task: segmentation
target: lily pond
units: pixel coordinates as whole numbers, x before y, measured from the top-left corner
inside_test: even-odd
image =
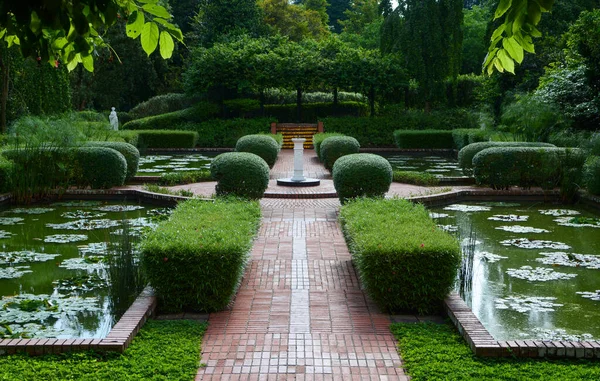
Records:
[[[600,338],[600,217],[584,207],[571,205],[495,203],[454,204],[444,207],[431,209],[431,215],[442,228],[458,235],[463,249],[463,265],[460,270],[462,278],[457,289],[482,323],[497,340],[537,339],[542,340],[587,340]]]
[[[202,153],[198,153],[181,155],[147,155],[141,156],[139,163],[138,176],[159,176],[164,173],[189,171],[193,171],[203,169],[208,169],[214,157],[218,155],[218,152],[206,152]]]
[[[94,201],[70,201],[32,207],[4,208],[0,214],[0,338],[39,338],[43,337],[62,338],[103,338],[136,296],[132,294],[132,276],[140,275],[137,257],[137,243],[144,230],[153,227],[159,217],[168,214],[171,210],[128,203],[109,203]],[[130,261],[127,266],[123,260],[125,251],[129,252]],[[116,288],[113,284],[121,284],[121,291]],[[130,283],[122,286],[124,278]]]
[[[385,159],[389,161],[394,170],[421,172],[427,172],[440,177],[464,177],[464,175],[458,164],[457,160],[449,156],[414,155],[400,154],[381,154]]]

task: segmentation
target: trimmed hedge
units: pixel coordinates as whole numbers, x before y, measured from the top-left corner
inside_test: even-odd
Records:
[[[281,151],[283,144],[284,139],[282,133],[273,134],[271,133],[265,133],[264,133],[261,132],[255,135],[259,135],[268,136],[274,139],[278,145],[278,151]]]
[[[250,249],[261,218],[260,208],[257,202],[218,199],[212,202],[193,199],[179,204],[169,219],[163,222],[153,231],[149,233],[142,243],[142,265],[159,301],[159,309],[164,312],[179,312],[183,311],[210,312],[222,310],[230,303],[241,280]]]
[[[196,171],[175,172],[165,173],[160,176],[158,183],[161,185],[167,185],[169,186],[185,184],[201,182],[213,181],[211,174],[209,169],[200,169]]]
[[[187,125],[186,129],[195,131],[199,134],[200,138],[198,142],[198,146],[206,148],[222,148],[235,147],[237,140],[243,136],[253,134],[266,133],[270,133],[270,123],[275,120],[268,118],[260,118],[258,119],[235,119],[227,120],[215,119],[200,123]]]
[[[192,131],[172,130],[141,130],[137,132],[137,147],[144,149],[149,148],[195,148],[199,138],[198,133]]]
[[[320,161],[322,162],[323,160],[321,156],[321,152],[320,148],[321,144],[326,138],[334,136],[344,136],[344,134],[336,133],[337,132],[333,132],[329,133],[317,133],[313,135],[313,146],[316,154]]]
[[[394,133],[394,137],[396,144],[399,148],[410,149],[417,149],[421,148],[434,149],[453,149],[454,143],[452,131],[444,130],[396,130]]]
[[[340,219],[347,242],[350,249],[361,280],[367,292],[382,309],[388,312],[416,312],[420,314],[428,314],[440,312],[445,298],[453,287],[460,260],[460,248],[456,238],[438,228],[424,206],[400,199],[358,199],[345,204],[340,211]]]
[[[350,199],[358,197],[384,197],[386,192],[388,192],[392,181],[392,168],[389,162],[384,158],[378,155],[363,153],[359,153],[342,156],[336,161],[333,167],[332,175],[335,189],[341,202],[344,203]]]
[[[473,162],[474,175],[478,184],[486,184],[495,189],[506,189],[511,186],[519,186],[523,188],[529,188],[533,186],[538,186],[544,189],[551,189],[557,186],[566,187],[572,185],[562,183],[565,177],[571,181],[577,178],[576,173],[581,173],[584,161],[584,155],[577,149],[538,147],[491,147],[483,150],[475,155]]]
[[[120,186],[124,184],[127,172],[127,162],[124,156],[119,152],[114,149],[105,147],[78,147],[76,151],[77,172],[75,182],[81,186],[90,186],[94,189],[109,188],[116,186]]]
[[[262,158],[268,165],[271,169],[273,167],[277,159],[280,148],[278,143],[271,136],[256,134],[252,135],[247,135],[239,139],[236,144],[235,150],[238,152],[247,152],[255,154]]]
[[[216,186],[216,192],[218,196],[229,195],[251,199],[257,199],[262,198],[269,182],[269,168],[266,162],[261,158],[254,154],[246,152],[229,152],[218,155],[211,163],[211,175],[218,183]]]
[[[590,156],[587,160],[585,164],[584,170],[586,187],[590,193],[596,195],[600,195],[600,156]]]
[[[128,130],[151,130],[155,129],[159,130],[166,129],[188,129],[185,127],[191,123],[199,123],[214,117],[218,114],[218,106],[207,102],[202,102],[193,107],[178,111],[170,112],[158,115],[132,120],[122,125],[121,129]]]
[[[10,191],[14,167],[14,163],[10,160],[4,157],[5,156],[0,156],[0,192],[6,192]]]
[[[464,174],[468,176],[472,176],[473,160],[475,155],[485,149],[495,147],[555,147],[553,144],[533,142],[494,142],[490,141],[488,142],[482,142],[470,144],[461,149],[458,154],[458,161],[459,165],[462,169]]]
[[[327,169],[332,170],[334,164],[337,159],[343,156],[351,154],[359,153],[360,148],[360,144],[355,138],[348,136],[332,136],[327,138],[321,143],[320,150],[323,164]]]
[[[186,94],[180,93],[168,93],[155,96],[145,101],[140,103],[131,109],[129,113],[132,117],[136,119],[179,111],[185,109],[190,108],[194,102],[194,100]]]
[[[124,156],[127,163],[127,169],[125,181],[131,180],[136,174],[139,166],[140,154],[137,148],[131,144],[122,142],[89,142],[85,145],[88,146],[104,147],[111,148],[119,152]]]
[[[434,186],[440,184],[440,178],[428,172],[405,171],[397,170],[393,170],[393,182],[418,185],[423,186]]]
[[[454,142],[454,149],[460,150],[466,146],[473,143],[489,141],[490,136],[490,132],[485,130],[477,129],[455,129],[457,130],[452,130],[452,134]]]
[[[369,110],[368,104],[354,101],[347,101],[343,102],[339,102],[337,106],[334,106],[333,103],[326,102],[316,103],[302,103],[302,119],[300,122],[314,122],[323,117],[338,116],[367,117]],[[278,105],[272,104],[263,106],[265,114],[282,121],[297,121],[297,105],[295,104],[288,104]]]

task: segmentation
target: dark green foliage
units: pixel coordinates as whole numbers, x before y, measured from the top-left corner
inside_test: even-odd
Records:
[[[258,100],[241,98],[242,99],[237,99],[227,100],[223,102],[223,113],[225,117],[230,118],[243,118],[249,116],[252,112],[257,113],[260,109],[260,103]]]
[[[302,120],[299,122],[308,122],[313,123],[321,118],[333,116],[343,116],[364,117],[368,115],[368,105],[364,103],[351,101],[339,102],[337,106],[332,103],[308,103],[302,105]],[[280,121],[288,122],[297,120],[297,104],[285,104],[283,105],[265,105],[264,109],[266,115],[275,118]]]
[[[472,73],[476,74],[480,74],[482,70],[482,66],[487,50],[486,34],[492,14],[492,10],[489,3],[488,4],[476,5],[469,9],[464,9],[464,34],[462,48],[462,58],[461,73],[466,74]]]
[[[355,138],[348,136],[333,136],[326,138],[321,144],[320,149],[323,165],[331,171],[337,159],[345,155],[354,154],[359,153],[360,148],[360,144]]]
[[[399,199],[359,199],[342,206],[340,213],[340,219],[347,242],[350,249],[362,283],[370,296],[387,312],[417,312],[421,314],[435,313],[441,311],[443,301],[453,286],[460,258],[460,249],[457,240],[449,234],[436,227],[436,223],[430,218],[428,210],[423,206]]]
[[[127,163],[127,169],[125,181],[131,180],[137,173],[139,164],[140,154],[137,148],[131,144],[127,143],[115,142],[89,142],[85,144],[87,146],[104,147],[111,148],[119,152],[124,156]]]
[[[493,142],[490,141],[486,142],[482,142],[470,144],[461,149],[458,154],[458,161],[459,165],[462,169],[464,174],[468,176],[472,176],[473,159],[476,154],[485,149],[493,147],[554,147],[554,145],[547,143],[523,142]]]
[[[211,175],[218,183],[216,187],[216,192],[218,196],[229,195],[251,199],[258,199],[262,197],[269,183],[269,168],[266,162],[261,158],[255,154],[244,152],[229,152],[218,155],[211,163]]]
[[[546,101],[542,98],[534,95],[518,96],[514,102],[505,106],[501,117],[502,129],[512,133],[516,137],[520,140],[536,142],[539,141],[547,141],[548,137],[552,131],[565,127],[566,123],[565,118],[556,105]]]
[[[398,183],[411,184],[423,186],[434,186],[439,184],[439,178],[432,174],[427,172],[404,171],[394,170],[393,173],[393,181]]]
[[[170,130],[142,130],[140,131],[136,131],[137,135],[137,146],[142,149],[151,148],[194,148],[198,141],[198,133],[192,131]]]
[[[394,132],[394,137],[397,147],[404,149],[415,149],[419,148],[436,149],[452,149],[454,145],[453,132],[448,130],[398,130]]]
[[[260,221],[260,208],[257,202],[219,199],[212,201],[194,199],[179,204],[169,219],[159,225],[155,231],[150,232],[142,244],[142,262],[151,285],[154,289],[159,300],[159,310],[167,312],[196,311],[214,312],[226,308],[232,299],[240,282],[251,246]]]
[[[197,104],[193,107],[182,110],[133,120],[123,125],[121,129],[130,130],[168,129],[188,129],[186,126],[192,123],[198,123],[203,122],[217,115],[218,111],[218,107],[212,103],[202,102]]]
[[[585,182],[587,188],[590,193],[596,195],[600,195],[600,156],[590,156],[587,160],[585,164],[584,170]]]
[[[340,200],[343,203],[350,199],[358,197],[384,197],[388,190],[392,181],[392,169],[390,163],[384,158],[376,154],[357,153],[343,156],[338,159],[333,166],[332,175],[335,189]]]
[[[205,122],[188,126],[188,129],[198,132],[200,138],[198,142],[198,146],[207,148],[211,147],[220,148],[235,147],[238,139],[246,135],[261,133],[268,133],[270,130],[270,123],[274,119],[262,118],[257,119],[239,119],[225,120],[215,119]]]
[[[447,103],[449,107],[455,107],[468,108],[479,104],[483,100],[481,96],[485,85],[485,81],[490,79],[483,76],[469,75],[459,75],[454,81],[450,80],[446,80],[446,93]]]
[[[74,117],[80,120],[90,122],[101,122],[105,123],[108,122],[108,112],[106,116],[101,113],[93,111],[81,111],[74,113]],[[121,119],[121,115],[119,113],[119,119]]]
[[[14,163],[3,156],[0,156],[0,192],[6,192],[11,189],[12,173],[14,169]]]
[[[280,148],[278,143],[271,136],[256,134],[252,135],[247,135],[240,138],[237,142],[235,148],[237,152],[248,152],[259,156],[272,168],[276,161]]]
[[[472,162],[474,175],[478,184],[488,185],[495,189],[506,189],[511,186],[519,186],[523,188],[529,188],[533,186],[538,186],[544,189],[551,189],[557,186],[567,186],[571,184],[562,184],[563,176],[568,179],[577,178],[576,174],[581,173],[584,159],[583,155],[576,149],[537,147],[516,147],[495,147],[485,149],[475,155]],[[569,173],[574,170],[576,173]]]
[[[455,129],[457,130],[452,130],[452,134],[454,142],[454,149],[460,150],[466,146],[473,143],[482,142],[488,141],[491,133],[485,130],[477,129]]]
[[[130,116],[135,119],[169,113],[189,108],[193,106],[194,100],[185,94],[179,93],[170,93],[166,94],[158,95],[140,103],[129,111]],[[121,119],[121,113],[118,113],[119,119]]]
[[[162,174],[159,180],[159,185],[165,185],[170,186],[184,184],[195,183],[200,182],[213,181],[213,178],[211,177],[210,170],[206,169],[200,169],[202,170],[194,171],[176,172],[166,173]]]
[[[13,381],[34,380],[60,381],[68,379],[74,380],[91,381],[116,379],[123,380],[175,380],[180,381],[189,380],[196,376],[201,347],[200,343],[208,324],[187,320],[158,321],[149,320],[135,337],[131,345],[123,354],[113,353],[101,353],[92,351],[67,353],[59,355],[32,356],[22,355],[0,356],[0,379]]]
[[[280,151],[283,145],[283,134],[281,133],[274,134],[270,133],[260,133],[257,135],[263,135],[268,136],[274,139],[278,145],[278,151]]]
[[[326,138],[334,136],[345,136],[342,134],[334,132],[329,132],[331,133],[317,133],[313,135],[313,144],[315,152],[320,161],[323,162],[323,158],[321,156],[321,149],[320,151],[321,144]]]
[[[127,162],[124,156],[120,153],[112,148],[98,147],[80,147],[76,149],[76,173],[75,182],[81,186],[89,186],[93,189],[108,188],[123,185],[125,181],[127,170]]]
[[[345,11],[350,8],[351,0],[330,0],[327,9],[327,13],[329,17],[329,24],[333,29],[334,33],[340,33],[342,29],[340,23],[337,21],[341,20],[345,20],[347,18],[344,14]]]
[[[600,367],[597,361],[578,359],[550,360],[507,357],[501,358],[478,357],[473,354],[470,348],[451,324],[419,323],[393,323],[391,329],[396,337],[403,360],[403,366],[411,380],[417,381],[440,380],[520,380],[524,381],[543,380],[594,380],[600,378]]]

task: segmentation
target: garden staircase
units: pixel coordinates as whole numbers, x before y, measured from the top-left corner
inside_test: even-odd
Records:
[[[293,143],[291,139],[298,137],[305,138],[304,149],[313,149],[313,135],[319,132],[323,132],[323,122],[318,122],[317,124],[299,123],[271,123],[271,133],[275,134],[280,133],[283,135],[283,149],[293,149]]]

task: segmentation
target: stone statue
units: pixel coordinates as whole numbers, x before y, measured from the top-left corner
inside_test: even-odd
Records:
[[[118,119],[117,114],[115,110],[115,106],[110,109],[112,110],[109,116],[109,119],[111,127],[114,131],[118,130]]]

